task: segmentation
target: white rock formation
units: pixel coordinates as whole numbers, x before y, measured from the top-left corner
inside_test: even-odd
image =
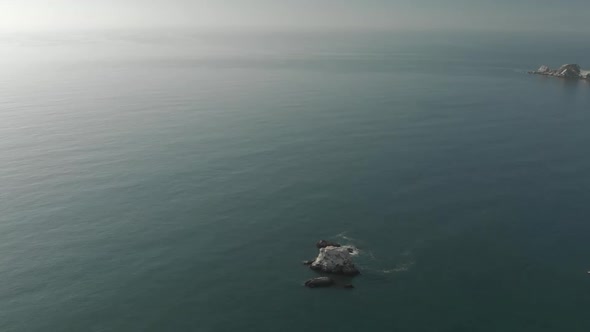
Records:
[[[349,249],[342,247],[338,247],[328,246],[320,249],[319,254],[312,264],[310,266],[311,269],[327,273],[350,275],[356,275],[360,273],[353,263]]]

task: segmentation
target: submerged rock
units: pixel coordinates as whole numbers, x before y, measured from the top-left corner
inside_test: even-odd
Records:
[[[329,287],[333,285],[334,285],[334,280],[328,277],[317,277],[319,278],[315,278],[305,281],[305,286],[310,288],[323,287]]]
[[[321,249],[329,246],[334,247],[341,247],[341,245],[337,243],[325,240],[321,240],[316,243],[316,247]]]
[[[301,263],[303,263],[303,265],[308,265],[308,266],[312,264],[313,262],[313,260],[305,260]]]
[[[310,266],[311,269],[327,273],[339,274],[352,276],[360,274],[360,272],[355,266],[352,260],[351,254],[347,248],[329,246],[324,248],[321,248],[319,254],[315,260]]]

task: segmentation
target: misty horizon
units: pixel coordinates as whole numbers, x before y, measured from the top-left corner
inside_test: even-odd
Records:
[[[158,0],[138,1],[134,0],[108,1],[92,3],[69,0],[57,0],[50,3],[39,0],[5,0],[0,3],[0,33],[126,29],[155,30],[166,29],[210,31],[215,30],[309,30],[313,31],[330,30],[366,30],[429,31],[433,30],[462,31],[529,31],[582,32],[590,15],[590,3],[578,0],[558,2],[524,0],[517,4],[507,1],[482,1],[475,3],[462,0],[451,0],[443,4],[431,0],[411,1],[407,0],[389,1],[373,0],[360,2],[327,0],[319,1],[288,1],[274,2],[265,0],[233,1],[224,2],[177,0],[168,1]]]

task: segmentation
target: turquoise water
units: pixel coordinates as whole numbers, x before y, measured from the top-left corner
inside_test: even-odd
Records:
[[[0,331],[448,331],[589,331],[590,258],[588,248],[590,202],[590,83],[528,76],[526,70],[572,62],[589,65],[590,47],[562,37],[555,47],[546,50],[541,37],[360,34],[166,35],[115,32],[88,36],[2,36],[4,65],[0,70]],[[307,290],[301,284],[315,274],[299,263],[315,255],[314,243],[322,237],[354,245],[362,251],[356,260],[364,274],[353,281],[357,289]]]

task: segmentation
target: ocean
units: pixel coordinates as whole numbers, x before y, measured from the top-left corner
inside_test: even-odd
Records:
[[[580,42],[579,36],[487,33],[299,32],[249,32],[109,31],[43,35],[0,35],[0,272],[0,332],[41,331],[346,331],[459,332],[590,331],[590,286],[590,218],[590,81],[569,81],[526,74],[543,64],[577,63],[590,67],[590,46]],[[318,254],[314,243],[322,238],[356,246],[361,253],[354,259],[363,274],[353,279],[354,289],[306,289],[302,283],[316,274],[300,263]]]

